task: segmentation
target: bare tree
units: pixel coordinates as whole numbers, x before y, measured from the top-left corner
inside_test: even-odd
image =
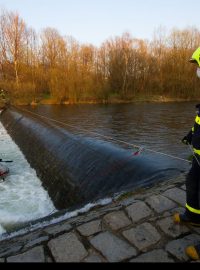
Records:
[[[18,87],[19,83],[19,67],[21,59],[22,56],[23,58],[23,52],[25,44],[26,36],[26,27],[25,22],[21,19],[17,13],[9,12],[3,12],[0,19],[1,23],[1,48],[5,59],[11,63],[13,64],[14,68],[15,76],[15,80]]]

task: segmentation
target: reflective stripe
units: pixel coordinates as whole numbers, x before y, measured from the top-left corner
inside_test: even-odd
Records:
[[[194,126],[192,129],[192,132],[194,132]]]
[[[197,62],[200,67],[200,47],[196,49],[192,56],[192,59],[197,61]]]
[[[193,149],[195,154],[200,155],[200,150],[198,150],[194,148]]]
[[[198,115],[195,120],[195,121],[199,126],[200,124],[200,117]]]
[[[200,216],[200,210],[195,209],[191,207],[187,204],[186,203],[186,208],[191,212],[197,214],[199,214]]]

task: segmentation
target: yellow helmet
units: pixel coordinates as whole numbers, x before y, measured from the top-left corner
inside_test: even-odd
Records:
[[[198,47],[194,53],[193,53],[192,57],[189,61],[192,63],[197,63],[200,68],[200,46],[199,49]]]

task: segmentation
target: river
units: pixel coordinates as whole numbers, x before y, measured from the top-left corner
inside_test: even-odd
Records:
[[[190,148],[182,144],[181,140],[189,131],[193,126],[196,113],[195,106],[198,102],[183,102],[179,103],[173,102],[171,103],[147,103],[125,104],[103,105],[72,105],[68,106],[52,105],[45,105],[34,107],[29,106],[23,107],[29,110],[52,119],[66,123],[69,130],[76,134],[81,134],[84,136],[88,136],[113,143],[121,147],[130,149],[132,148],[131,144],[156,151],[175,156],[186,160],[191,153]],[[126,142],[127,144],[121,143],[120,141]]]
[[[11,139],[0,122],[0,149],[1,151],[0,156],[2,160],[7,161],[14,161],[11,163],[6,163],[2,162],[3,165],[9,168],[9,175],[6,177],[5,182],[0,183],[0,235],[16,227],[16,224],[22,224],[31,220],[47,216],[55,210],[55,208],[49,197],[47,192],[44,189],[40,180],[37,176],[35,170],[31,167],[18,147]]]
[[[156,160],[166,155],[166,156],[185,170],[189,169],[188,156],[191,155],[191,150],[186,145],[182,144],[181,139],[187,134],[194,124],[195,114],[195,104],[199,102],[185,102],[179,103],[147,103],[125,104],[101,105],[75,105],[65,106],[57,105],[23,106],[22,108],[51,119],[55,120],[59,123],[63,123],[69,132],[82,137],[97,139],[124,149],[130,150],[134,153],[139,149],[135,146],[142,147],[140,155],[144,155],[152,151]],[[11,227],[16,223],[21,223],[43,217],[53,212],[55,208],[48,195],[44,189],[34,170],[30,167],[27,161],[16,145],[12,141],[2,126],[0,126],[0,131],[1,159],[15,159],[19,162],[9,164],[11,173],[7,182],[0,185],[1,196],[0,199],[0,234]]]

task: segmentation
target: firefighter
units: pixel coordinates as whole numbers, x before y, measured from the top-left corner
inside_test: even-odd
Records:
[[[189,172],[186,177],[186,202],[185,211],[183,214],[175,213],[174,218],[175,223],[182,224],[187,224],[200,227],[200,104],[196,105],[197,114],[195,120],[194,125],[187,135],[182,139],[182,142],[187,145],[192,149],[193,153],[192,166]],[[200,244],[195,246],[190,246],[186,248],[186,253],[191,259],[198,260],[200,259]],[[189,61],[197,66],[197,77],[200,78],[200,47],[195,50],[192,57]]]

